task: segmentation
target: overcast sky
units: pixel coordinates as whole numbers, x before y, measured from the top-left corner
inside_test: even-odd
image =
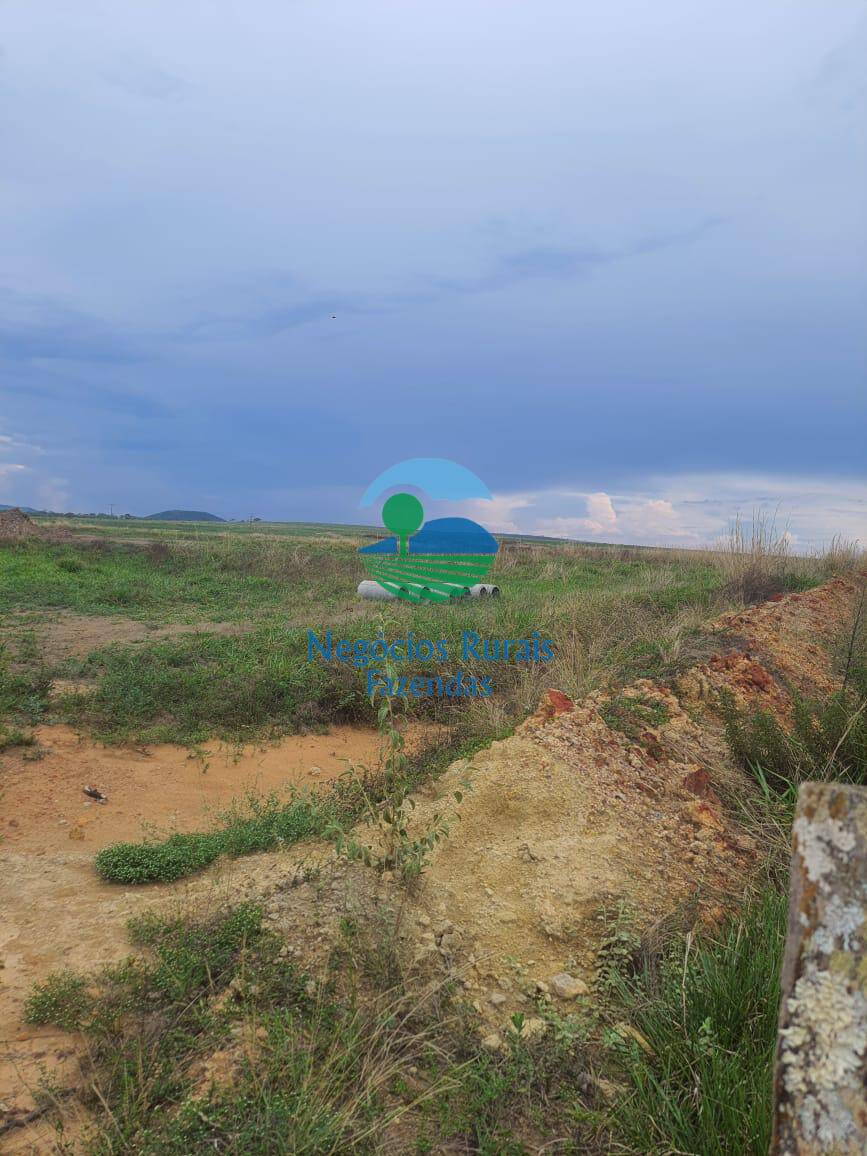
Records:
[[[865,370],[867,11],[861,0],[608,0],[603,5],[561,0],[0,0],[0,501],[60,509],[150,512],[171,506],[283,519],[369,521],[358,504],[367,482],[392,462],[421,455],[454,458],[480,474],[496,497],[480,518],[490,526],[618,541],[712,542],[737,510],[774,509],[802,548],[841,533],[867,541]]]

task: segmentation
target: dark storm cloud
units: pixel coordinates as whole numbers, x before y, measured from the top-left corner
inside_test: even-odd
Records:
[[[352,495],[392,459],[427,454],[463,460],[500,494],[583,493],[653,497],[649,524],[664,532],[668,491],[681,503],[712,501],[716,519],[740,493],[734,475],[753,478],[756,500],[782,493],[815,512],[835,477],[850,496],[837,512],[859,508],[849,482],[863,475],[865,226],[861,151],[863,9],[857,0],[749,3],[621,0],[596,8],[555,0],[444,0],[439,5],[257,0],[240,8],[230,3],[44,6],[8,0],[3,23],[0,213],[0,421],[27,440],[51,445],[50,478],[64,478],[71,502],[96,509],[105,496],[132,509],[235,503],[269,516],[353,516]],[[6,442],[3,496],[25,501],[46,466],[10,458]],[[674,484],[685,476],[728,477],[722,497]],[[579,497],[577,514],[554,506],[539,519],[594,522]]]
[[[119,363],[139,360],[143,355],[127,338],[108,323],[52,300],[0,289],[0,361],[17,361],[52,360]]]

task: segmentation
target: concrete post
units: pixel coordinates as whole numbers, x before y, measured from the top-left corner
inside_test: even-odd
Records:
[[[835,783],[806,783],[800,787],[793,833],[788,932],[781,981],[782,996],[774,1080],[774,1130],[771,1156],[861,1156],[867,1152],[867,887],[867,789]]]

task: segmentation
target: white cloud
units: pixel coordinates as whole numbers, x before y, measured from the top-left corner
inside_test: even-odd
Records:
[[[526,510],[533,506],[535,499],[534,495],[519,494],[493,495],[492,499],[475,499],[453,504],[431,503],[430,516],[462,516],[474,519],[491,531],[498,533],[523,533],[519,511]]]
[[[34,454],[41,454],[45,451],[41,447],[23,438],[16,434],[0,434],[0,454],[11,451],[16,450]]]
[[[66,479],[52,476],[43,476],[40,468],[43,463],[44,449],[17,433],[1,433],[0,438],[0,491],[6,504],[34,505],[48,509],[60,510],[68,508],[69,502]],[[16,461],[9,460],[14,453]]]
[[[617,515],[609,495],[603,492],[588,495],[586,500],[587,518],[590,524],[598,528],[598,532],[609,530],[615,531],[617,527]]]
[[[638,499],[631,495],[619,496],[617,509],[611,496],[602,491],[585,496],[586,517],[558,515],[539,519],[531,531],[551,536],[578,537],[635,541],[644,541],[649,537],[687,539],[695,536],[681,524],[680,516],[670,501],[658,498]]]
[[[793,549],[803,551],[825,547],[836,534],[867,544],[867,483],[862,480],[715,473],[649,478],[633,489],[616,493],[555,489],[512,495],[496,495],[494,503],[478,502],[471,514],[490,529],[587,540],[645,544],[700,546],[712,545],[725,535],[736,516],[748,524],[756,512],[775,525],[775,532],[786,537]]]
[[[28,467],[19,463],[0,463],[0,477],[8,476],[17,471],[26,471]]]
[[[574,538],[584,538],[601,533],[601,528],[598,523],[583,517],[556,516],[547,518],[538,519],[531,528],[524,532],[553,537]]]

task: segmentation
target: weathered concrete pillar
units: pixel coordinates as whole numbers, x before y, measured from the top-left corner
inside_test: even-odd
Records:
[[[793,834],[788,933],[781,982],[782,995],[774,1085],[774,1131],[771,1156],[861,1156],[867,1152],[867,886],[867,789],[839,784],[806,783],[800,787]]]

